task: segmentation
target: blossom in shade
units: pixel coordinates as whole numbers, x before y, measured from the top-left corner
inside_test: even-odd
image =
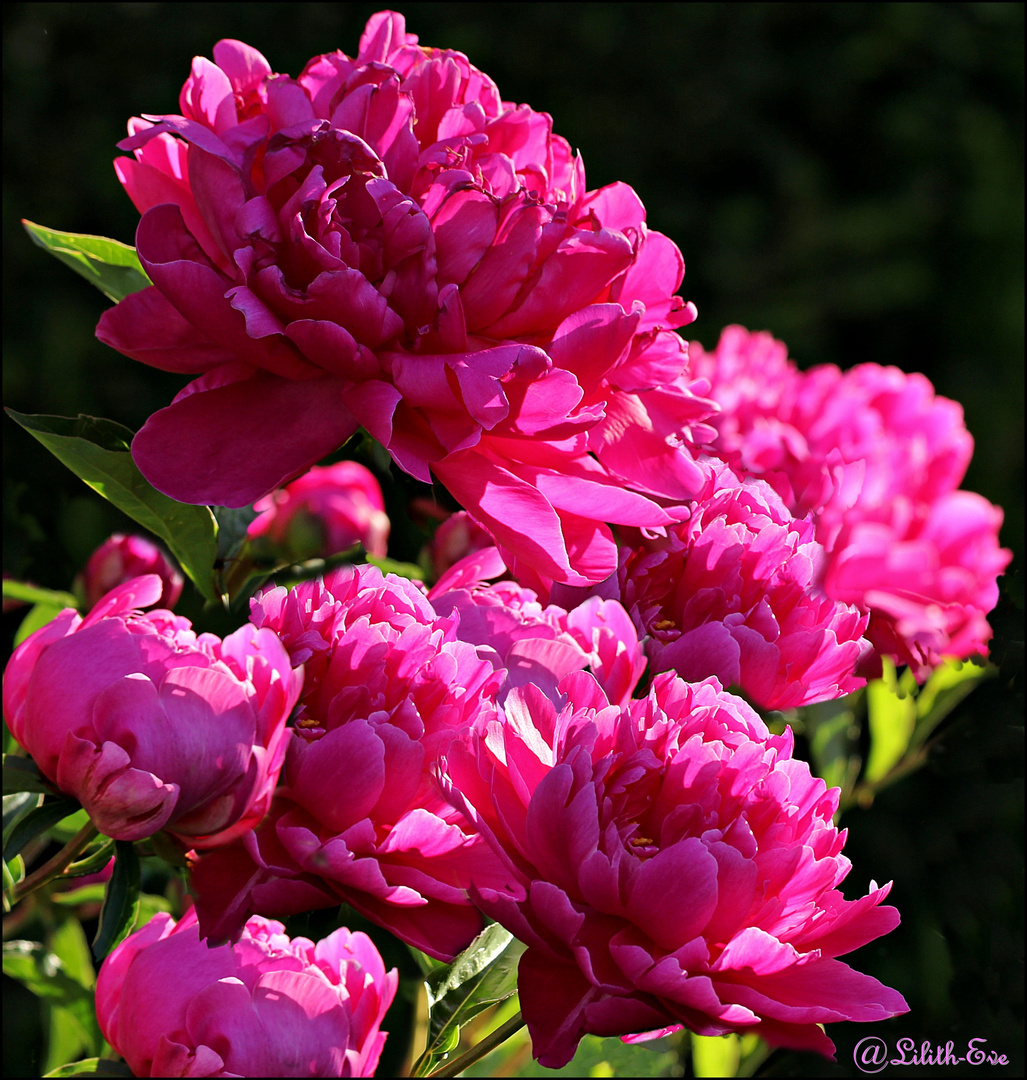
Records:
[[[843,1020],[877,1022],[908,1009],[901,995],[836,958],[895,928],[899,913],[881,903],[891,888],[872,884],[866,897],[847,902],[838,887],[851,868],[842,851],[845,836],[832,823],[839,796],[792,756],[792,733],[772,736],[754,711],[711,679],[691,685],[667,672],[656,677],[647,698],[612,707],[590,676],[580,672],[565,678],[556,704],[530,684],[510,692],[504,718],[489,722],[470,747],[456,745],[447,758],[448,796],[472,818],[507,867],[506,884],[471,888],[478,906],[526,944],[517,984],[536,1059],[549,1068],[566,1065],[583,1034],[649,1037],[680,1024],[704,1036],[751,1031],[772,1044],[832,1053],[834,1046],[820,1025]]]
[[[177,922],[162,912],[116,947],[103,963],[97,979],[96,1004],[100,1030],[136,1076],[259,1076],[368,1077],[374,1074],[387,1034],[379,1029],[396,992],[398,977],[395,968],[387,973],[377,949],[365,934],[341,928],[317,943],[301,937],[289,938],[282,923],[255,916],[249,920],[237,945],[210,948],[200,938],[194,908]]]
[[[688,520],[670,527],[665,535],[624,548],[618,577],[622,599],[644,639],[653,671],[674,671],[689,681],[716,675],[724,685],[736,686],[764,709],[787,709],[840,696],[865,685],[855,671],[870,657],[871,647],[864,637],[869,617],[855,606],[831,598],[820,585],[825,555],[809,519],[794,519],[775,492],[763,480],[737,478],[725,465],[711,466],[707,490],[692,505]]]
[[[14,738],[32,756],[44,776],[81,802],[100,832],[120,840],[138,840],[164,829],[193,849],[224,843],[254,827],[267,811],[287,749],[286,723],[303,681],[274,633],[247,625],[222,640],[211,634],[196,635],[188,621],[165,610],[139,611],[157,602],[165,585],[157,575],[146,575],[113,589],[84,619],[69,608],[27,638],[14,652],[3,675],[4,714]]]
[[[271,589],[252,602],[252,621],[264,632],[277,634],[306,676],[279,791],[269,816],[258,831],[200,859],[192,873],[202,929],[217,941],[234,935],[250,913],[286,915],[345,902],[433,957],[451,958],[471,941],[483,924],[465,891],[472,868],[486,875],[496,860],[460,813],[441,797],[431,770],[453,740],[462,739],[483,715],[491,715],[501,677],[473,646],[455,638],[455,620],[439,617],[417,585],[369,566],[345,567],[291,590]]]
[[[427,555],[428,561],[436,576],[440,576],[452,566],[466,556],[482,549],[494,546],[494,538],[465,511],[459,511],[447,515],[440,521],[430,542],[427,546]]]
[[[629,701],[646,667],[646,659],[630,617],[619,602],[591,596],[569,612],[554,604],[543,606],[534,592],[511,580],[487,581],[508,571],[496,548],[486,548],[467,556],[445,573],[427,595],[438,613],[458,617],[457,636],[478,647],[479,655],[487,656],[503,677],[500,700],[514,687],[530,682],[553,694],[564,675],[589,668],[613,703]]]
[[[829,551],[824,584],[831,596],[871,611],[868,636],[878,651],[912,667],[921,679],[945,658],[986,654],[991,632],[985,617],[998,600],[997,579],[1012,557],[997,541],[1003,513],[976,493],[958,490],[974,449],[959,404],[936,394],[925,376],[866,362],[846,372],[827,364],[801,373],[787,356],[786,346],[769,335],[734,326],[725,329],[716,349],[708,353],[696,342],[689,344],[693,373],[708,380],[721,410],[711,422],[718,432],[711,448],[737,468],[767,479],[796,515],[812,513],[818,539]]]
[[[180,597],[184,583],[183,575],[158,546],[144,537],[135,535],[114,534],[96,549],[87,562],[77,583],[81,588],[86,610],[93,608],[109,591],[133,578],[148,574],[157,574],[163,582],[163,591],[158,601],[162,608],[171,609]]]
[[[360,542],[369,554],[379,558],[386,557],[390,525],[380,486],[374,476],[365,466],[353,461],[342,461],[330,466],[313,468],[291,483],[256,502],[254,506],[259,515],[247,528],[250,539],[265,537],[278,549],[299,559],[336,554]]]
[[[643,203],[625,183],[587,191],[583,165],[544,113],[503,101],[494,83],[457,51],[422,48],[396,12],[380,12],[368,21],[355,59],[338,52],[313,58],[297,78],[276,74],[261,53],[236,40],[217,42],[213,62],[197,57],[180,96],[180,113],[132,119],[115,169],[142,217],[136,235],[138,254],[154,286],[126,297],[99,321],[99,338],[140,362],[195,378],[168,407],[152,415],[132,442],[135,461],[154,486],[180,500],[238,506],[263,496],[337,448],[362,424],[418,480],[439,479],[511,555],[553,579],[577,584],[598,581],[614,570],[616,549],[608,523],[657,527],[671,519],[651,497],[682,499],[698,479],[691,447],[711,406],[687,372],[685,345],[674,329],[693,321],[695,309],[677,296],[685,265],[674,243],[646,226]]]

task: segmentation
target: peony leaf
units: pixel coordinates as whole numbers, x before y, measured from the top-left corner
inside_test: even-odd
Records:
[[[59,606],[55,604],[39,603],[32,607],[20,624],[14,638],[14,647],[19,645],[38,629],[56,618],[64,608],[64,605]]]
[[[132,1073],[125,1063],[92,1057],[60,1066],[43,1075],[47,1078],[54,1078],[78,1076],[120,1077],[133,1077]]]
[[[429,1010],[428,1032],[425,1051],[415,1066],[412,1076],[426,1076],[458,1046],[461,1026],[486,1009],[507,999],[517,992],[517,965],[525,946],[498,924],[491,924],[450,964],[432,971],[425,980]]]
[[[19,792],[31,792],[51,795],[53,789],[40,773],[34,761],[29,758],[5,753],[3,759],[3,795]],[[7,823],[5,815],[4,830],[6,834]]]
[[[976,663],[972,660],[948,660],[934,671],[917,696],[916,705],[917,718],[915,731],[910,743],[910,749],[917,749],[922,745],[941,721],[983,680],[997,674],[998,668],[993,664]]]
[[[101,962],[117,944],[131,932],[137,921],[140,908],[140,893],[141,871],[139,859],[132,842],[115,841],[116,860],[112,875],[108,882],[96,937],[93,942],[93,955],[97,963]]]
[[[76,418],[20,414],[8,408],[9,415],[48,449],[90,487],[166,543],[172,553],[206,599],[220,603],[221,595],[216,583],[214,567],[217,556],[217,523],[209,508],[178,503],[154,489],[141,474],[130,454],[131,430],[113,421],[81,415]]]
[[[908,747],[916,724],[917,702],[907,681],[898,679],[894,663],[885,656],[883,676],[867,684],[866,695],[871,745],[863,780],[866,785],[873,785],[885,777],[902,758]]]
[[[22,852],[29,842],[47,832],[65,818],[81,809],[76,799],[61,798],[30,810],[17,820],[4,839],[3,858],[9,861],[16,855]]]
[[[42,588],[30,584],[9,579],[3,579],[3,598],[7,600],[12,599],[36,605],[41,604],[56,606],[60,609],[67,607],[76,608],[78,603],[75,597],[70,593]]]
[[[113,239],[94,235],[60,232],[23,219],[22,223],[33,242],[66,264],[99,289],[112,301],[118,302],[128,295],[148,287],[151,283],[142,267],[134,247]]]
[[[741,1055],[741,1040],[738,1034],[705,1037],[691,1033],[691,1053],[695,1077],[736,1077]]]

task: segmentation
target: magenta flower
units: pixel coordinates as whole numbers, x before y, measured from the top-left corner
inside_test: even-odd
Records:
[[[426,550],[428,562],[436,576],[440,576],[461,559],[477,551],[494,546],[494,538],[464,510],[447,515],[439,524]],[[422,509],[412,504],[411,509],[416,511]]]
[[[119,585],[146,574],[157,574],[163,582],[163,591],[158,602],[163,609],[172,609],[180,596],[185,583],[182,574],[159,547],[148,539],[135,535],[113,534],[91,555],[79,579],[87,610],[92,609],[106,594]]]
[[[569,612],[554,604],[543,606],[534,592],[506,579],[489,584],[487,580],[505,573],[507,569],[495,548],[485,548],[466,557],[449,570],[427,594],[438,614],[456,616],[458,638],[479,647],[478,654],[486,656],[503,676],[500,698],[501,702],[513,687],[533,683],[551,696],[564,676],[573,671],[590,670],[612,702],[627,703],[646,667],[646,659],[630,618],[619,602],[592,596]]]
[[[99,338],[142,363],[199,377],[146,423],[133,442],[133,455],[151,484],[179,500],[239,506],[261,497],[338,447],[361,423],[416,479],[440,479],[508,552],[553,579],[578,584],[600,580],[615,569],[616,551],[607,523],[657,527],[671,519],[648,495],[681,499],[700,478],[691,463],[692,428],[712,409],[687,379],[685,345],[674,330],[694,319],[694,308],[676,296],[685,267],[674,243],[647,228],[642,202],[624,183],[587,192],[582,164],[546,115],[503,101],[493,82],[456,51],[422,48],[396,12],[381,12],[368,21],[356,59],[337,52],[312,59],[297,79],[274,74],[262,54],[236,40],[215,45],[215,63],[197,57],[180,98],[181,114],[131,120],[117,174],[142,215],[136,238],[139,256],[154,284],[104,313]]]
[[[365,934],[341,928],[316,944],[302,937],[290,939],[279,922],[251,917],[237,945],[210,948],[200,939],[194,908],[176,922],[163,912],[123,941],[106,959],[99,972],[96,990],[97,1016],[102,1033],[137,1077],[188,1076],[260,1076],[372,1077],[387,1036],[379,1028],[396,993],[398,977],[395,968],[387,973],[377,949]]]
[[[220,940],[233,935],[252,911],[280,916],[346,902],[426,953],[451,959],[481,930],[481,918],[465,893],[471,870],[485,874],[495,859],[466,821],[439,793],[431,771],[439,755],[483,716],[492,715],[500,677],[471,645],[456,639],[454,620],[439,618],[417,585],[369,566],[339,568],[323,580],[268,591],[252,603],[252,622],[280,637],[296,665],[304,664],[306,677],[279,791],[270,815],[258,832],[199,861],[193,876],[203,933]]]
[[[361,464],[351,461],[343,461],[327,467],[315,467],[285,487],[257,501],[254,506],[260,515],[247,527],[250,538],[265,537],[278,548],[299,558],[329,555],[344,551],[360,542],[370,555],[385,558],[390,527],[380,486],[371,472]]]
[[[825,551],[816,541],[811,520],[795,520],[772,489],[761,480],[739,479],[726,466],[711,468],[707,491],[692,505],[689,520],[670,527],[664,537],[641,541],[633,548],[624,548],[619,576],[621,597],[642,635],[654,671],[674,671],[687,681],[716,676],[724,685],[737,686],[764,709],[786,709],[838,697],[865,685],[855,672],[870,657],[870,644],[863,638],[869,618],[856,607],[830,598],[820,585]]]
[[[813,513],[817,538],[830,553],[824,585],[832,597],[871,610],[868,636],[878,651],[909,665],[921,680],[946,657],[986,655],[991,632],[985,617],[998,601],[997,580],[1012,556],[997,544],[1003,512],[976,494],[958,490],[974,448],[958,403],[937,396],[926,377],[866,362],[844,373],[830,364],[799,373],[782,343],[736,326],[726,328],[714,353],[692,342],[689,353],[696,374],[708,378],[721,411],[713,421],[718,432],[713,449],[736,466],[768,480],[795,514]]]
[[[195,635],[188,620],[162,610],[139,612],[159,599],[164,583],[154,574],[125,583],[108,594],[84,619],[68,608],[18,646],[4,671],[4,713],[11,732],[49,780],[81,802],[99,831],[120,840],[138,840],[165,829],[190,847],[201,848],[227,842],[254,827],[267,812],[287,748],[286,722],[303,682],[274,633],[247,625],[222,640],[210,634]]]
[[[819,1025],[844,1020],[875,1022],[908,1010],[901,995],[835,959],[893,929],[900,919],[895,908],[879,906],[891,887],[874,885],[863,899],[846,902],[838,888],[851,866],[841,852],[845,837],[831,822],[839,796],[793,758],[791,733],[773,737],[756,714],[712,679],[692,686],[669,674],[658,675],[648,697],[625,708],[611,707],[588,674],[565,679],[561,710],[531,685],[511,692],[504,716],[476,735],[472,749],[455,745],[448,759],[449,794],[507,863],[507,881],[502,887],[475,885],[471,892],[479,906],[528,945],[519,968],[520,998],[537,1059],[553,1069],[569,1061],[582,1035],[640,1035],[680,1024],[703,1035],[751,1031],[773,1044],[832,1053],[834,1046]]]

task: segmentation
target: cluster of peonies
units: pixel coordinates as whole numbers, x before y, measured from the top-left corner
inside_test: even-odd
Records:
[[[588,192],[582,164],[545,115],[510,103],[461,53],[420,47],[396,12],[371,18],[354,59],[337,52],[313,58],[297,78],[278,75],[252,47],[226,40],[194,63],[176,114],[132,120],[117,174],[140,211],[138,254],[153,283],[104,314],[98,336],[133,359],[195,378],[133,441],[133,456],[151,484],[182,501],[257,506],[248,541],[296,559],[363,546],[384,557],[389,525],[375,478],[355,462],[310,469],[363,426],[412,477],[440,481],[465,509],[441,524],[428,554],[439,578],[431,589],[367,566],[341,566],[317,580],[267,589],[251,602],[250,623],[221,640],[168,611],[182,586],[131,538],[114,538],[85,573],[90,613],[64,612],[18,647],[4,675],[4,709],[13,734],[57,788],[80,799],[101,832],[128,841],[167,831],[187,853],[196,905],[177,925],[159,916],[109,957],[97,986],[101,1028],[138,1075],[370,1075],[385,1037],[378,1028],[397,987],[368,940],[342,929],[315,947],[266,920],[346,903],[421,951],[451,961],[491,917],[525,943],[518,986],[536,1057],[549,1068],[566,1064],[584,1033],[645,1038],[680,1025],[705,1035],[752,1031],[773,1044],[832,1052],[823,1023],[882,1020],[907,1009],[902,996],[836,959],[897,925],[886,886],[847,902],[838,888],[850,869],[833,818],[839,800],[738,695],[765,709],[790,709],[858,690],[886,654],[925,674],[944,657],[985,652],[996,578],[1009,560],[996,541],[1001,512],[959,486],[972,448],[959,410],[918,377],[873,365],[799,373],[773,338],[730,327],[712,354],[674,333],[695,315],[677,296],[684,262],[623,183]],[[174,995],[152,997],[170,969],[179,973]]]
[[[937,396],[925,376],[866,362],[845,373],[828,364],[801,373],[788,357],[786,347],[766,333],[751,333],[738,326],[725,328],[713,353],[692,342],[689,352],[693,373],[708,380],[721,411],[711,421],[718,431],[712,449],[743,472],[762,477],[775,488],[793,514],[812,516],[817,538],[828,552],[823,584],[829,596],[871,612],[868,636],[877,652],[909,666],[922,679],[945,658],[985,654],[991,634],[986,617],[998,600],[997,579],[1012,557],[997,541],[1003,512],[976,493],[959,490],[974,447],[957,403]]]

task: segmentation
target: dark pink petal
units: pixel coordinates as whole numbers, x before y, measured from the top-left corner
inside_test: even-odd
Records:
[[[153,486],[179,501],[239,507],[248,504],[294,477],[342,444],[358,426],[344,404],[347,381],[333,377],[297,383],[262,372],[251,378],[187,397],[151,416],[132,442],[136,464]]]

